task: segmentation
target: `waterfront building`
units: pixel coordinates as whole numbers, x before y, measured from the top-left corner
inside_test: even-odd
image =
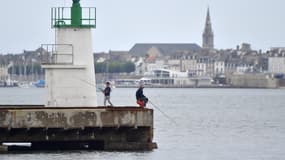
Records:
[[[268,71],[272,73],[283,74],[285,74],[285,48],[272,48],[270,52],[270,54],[268,60]]]
[[[252,65],[248,63],[241,63],[237,65],[236,70],[237,73],[244,73],[253,72],[253,65]]]
[[[189,85],[193,85],[195,83],[188,78],[188,74],[187,72],[183,72],[175,71],[167,69],[155,69],[157,70],[153,70],[144,76],[147,77],[145,78],[151,79],[151,84],[158,86],[162,85],[171,86]]]
[[[128,51],[122,51],[110,50],[108,54],[109,54],[109,60],[114,61],[131,61],[131,56]]]
[[[182,59],[181,62],[181,70],[182,72],[186,72],[186,71],[192,76],[196,75],[197,65],[197,60],[193,57],[194,58],[186,59]]]
[[[160,55],[164,57],[171,56],[178,52],[185,51],[197,52],[201,50],[201,47],[198,45],[194,43],[137,43],[130,49],[129,53],[133,56],[144,57],[150,53],[156,53],[156,55]]]
[[[2,81],[6,81],[8,78],[8,67],[4,65],[0,65],[0,80]]]
[[[170,67],[166,64],[165,60],[157,60],[153,63],[148,63],[146,64],[147,66],[146,65],[147,71],[150,71],[158,69],[166,69]]]
[[[180,72],[181,70],[181,60],[179,59],[171,59],[167,60],[168,69],[171,70]]]
[[[213,81],[211,77],[206,76],[202,76],[196,77],[198,76],[192,77],[194,76],[189,75],[189,72],[183,72],[175,71],[167,69],[158,69],[154,70],[145,74],[144,78],[148,80],[150,85],[158,87],[186,87],[211,86]]]
[[[147,73],[147,64],[144,59],[143,57],[138,57],[137,59],[136,57],[135,64],[135,68],[136,66],[135,71],[135,75],[143,75],[146,71]]]
[[[196,75],[198,76],[202,76],[202,77],[206,76],[213,77],[214,75],[214,62],[215,62],[213,58],[212,57],[204,56],[203,57],[199,57],[197,60],[197,71]]]
[[[236,69],[239,62],[235,59],[230,60],[226,61],[225,66],[225,74],[228,75],[232,74],[237,71],[236,70]]]
[[[241,46],[240,50],[244,52],[251,52],[252,51],[251,46],[251,44],[247,43],[242,43]]]
[[[161,57],[162,55],[162,51],[158,48],[154,46],[152,46],[147,52],[146,57],[146,61],[149,62],[153,62],[158,58],[156,57]]]
[[[221,75],[225,74],[225,60],[223,59],[217,59],[214,63],[214,74],[217,75]]]

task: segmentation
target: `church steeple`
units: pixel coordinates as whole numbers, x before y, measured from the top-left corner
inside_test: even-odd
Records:
[[[204,30],[203,35],[203,48],[208,49],[213,49],[214,47],[214,33],[213,33],[211,24],[210,11],[208,7],[206,21]]]

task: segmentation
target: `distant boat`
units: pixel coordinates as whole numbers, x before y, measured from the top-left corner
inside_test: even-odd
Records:
[[[19,82],[18,85],[19,88],[33,88],[36,86],[31,82]]]
[[[274,77],[278,79],[280,79],[284,78],[284,74],[282,73],[278,73],[274,74]]]
[[[34,84],[37,88],[44,88],[45,86],[45,80],[40,80]]]
[[[124,87],[137,87],[139,83],[139,79],[116,79],[114,83],[115,83],[115,86],[119,88]]]

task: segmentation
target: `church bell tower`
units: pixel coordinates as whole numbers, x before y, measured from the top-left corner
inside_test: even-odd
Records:
[[[202,45],[204,49],[214,49],[214,34],[212,28],[210,15],[210,11],[208,7],[206,21],[204,30],[203,35],[203,45]]]

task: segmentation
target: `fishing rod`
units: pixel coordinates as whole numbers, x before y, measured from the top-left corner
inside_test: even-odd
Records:
[[[96,88],[96,85],[90,82],[77,77],[72,77],[86,83],[87,84],[91,86]]]
[[[159,107],[153,103],[153,102],[149,100],[149,101],[154,107],[155,108],[161,112],[165,117],[173,123],[177,125],[179,124],[174,120],[174,119],[169,116],[164,112],[159,108],[161,107]],[[95,87],[97,86],[85,80],[81,79],[77,77],[73,77],[81,81],[86,83],[87,84],[91,86]],[[100,89],[101,91],[103,90],[101,89]]]
[[[177,125],[179,124],[174,120],[174,119],[169,116],[158,107],[157,105],[153,104],[153,102],[149,100],[149,101],[154,107],[155,108],[161,112],[165,117],[173,123]]]
[[[91,87],[95,87],[97,89],[97,86],[94,84],[90,82],[77,77],[72,77],[79,80],[91,86]],[[104,90],[102,88],[98,88],[102,93]]]

